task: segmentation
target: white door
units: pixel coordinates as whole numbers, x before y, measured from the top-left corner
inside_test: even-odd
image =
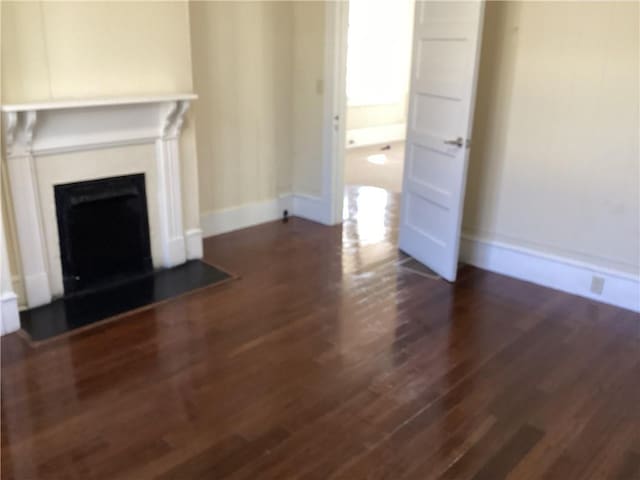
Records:
[[[449,281],[456,279],[460,234],[471,132],[478,61],[479,57],[484,4],[480,1],[459,2],[455,1],[429,2],[417,1],[414,34],[412,68],[399,241],[400,249],[417,259]]]

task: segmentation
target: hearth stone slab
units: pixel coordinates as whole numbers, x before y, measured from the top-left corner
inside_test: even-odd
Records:
[[[57,299],[46,305],[26,310],[20,313],[20,321],[22,329],[33,342],[38,342],[73,331],[112,317],[181,295],[185,293],[230,279],[231,275],[199,260],[193,260],[178,266],[154,272],[100,291],[83,294],[77,294]]]

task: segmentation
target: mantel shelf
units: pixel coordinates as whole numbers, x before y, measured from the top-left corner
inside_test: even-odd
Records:
[[[154,95],[146,96],[110,97],[60,100],[32,103],[16,104],[5,104],[0,107],[1,112],[22,112],[81,108],[107,106],[130,105],[135,104],[154,103],[171,102],[197,99],[197,95],[192,93],[183,93],[179,94]]]

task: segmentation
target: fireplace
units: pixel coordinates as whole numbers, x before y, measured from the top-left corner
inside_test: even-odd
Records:
[[[64,289],[65,294],[95,289],[129,279],[133,276],[152,272],[152,264],[144,173],[57,185],[54,189]]]
[[[3,118],[5,153],[21,269],[14,282],[24,291],[23,300],[28,308],[35,308],[71,294],[99,289],[105,283],[111,285],[126,277],[148,276],[147,272],[182,265],[188,260],[202,257],[202,233],[198,225],[196,191],[191,187],[197,178],[194,168],[181,165],[181,132],[186,112],[195,94],[169,94],[156,96],[86,99],[0,106]],[[184,184],[190,187],[183,189],[183,171],[189,172]]]

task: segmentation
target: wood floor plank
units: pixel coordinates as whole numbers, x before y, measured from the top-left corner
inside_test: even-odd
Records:
[[[640,454],[629,450],[625,456],[623,462],[619,467],[615,473],[611,478],[615,480],[626,480],[631,479],[640,478]]]
[[[529,425],[523,425],[499,452],[487,461],[484,465],[472,478],[472,480],[501,480],[505,478],[518,463],[544,435],[543,432]]]
[[[348,190],[345,224],[331,228],[293,217],[288,223],[272,222],[204,240],[205,259],[241,276],[236,282],[172,301],[34,349],[13,333],[0,341],[2,366],[1,471],[3,480],[195,478],[245,480],[267,479],[510,480],[636,480],[640,475],[640,315],[463,265],[455,285],[401,268],[408,257],[397,250],[398,196],[375,190],[387,202],[384,213],[362,199],[372,192],[361,187]]]

